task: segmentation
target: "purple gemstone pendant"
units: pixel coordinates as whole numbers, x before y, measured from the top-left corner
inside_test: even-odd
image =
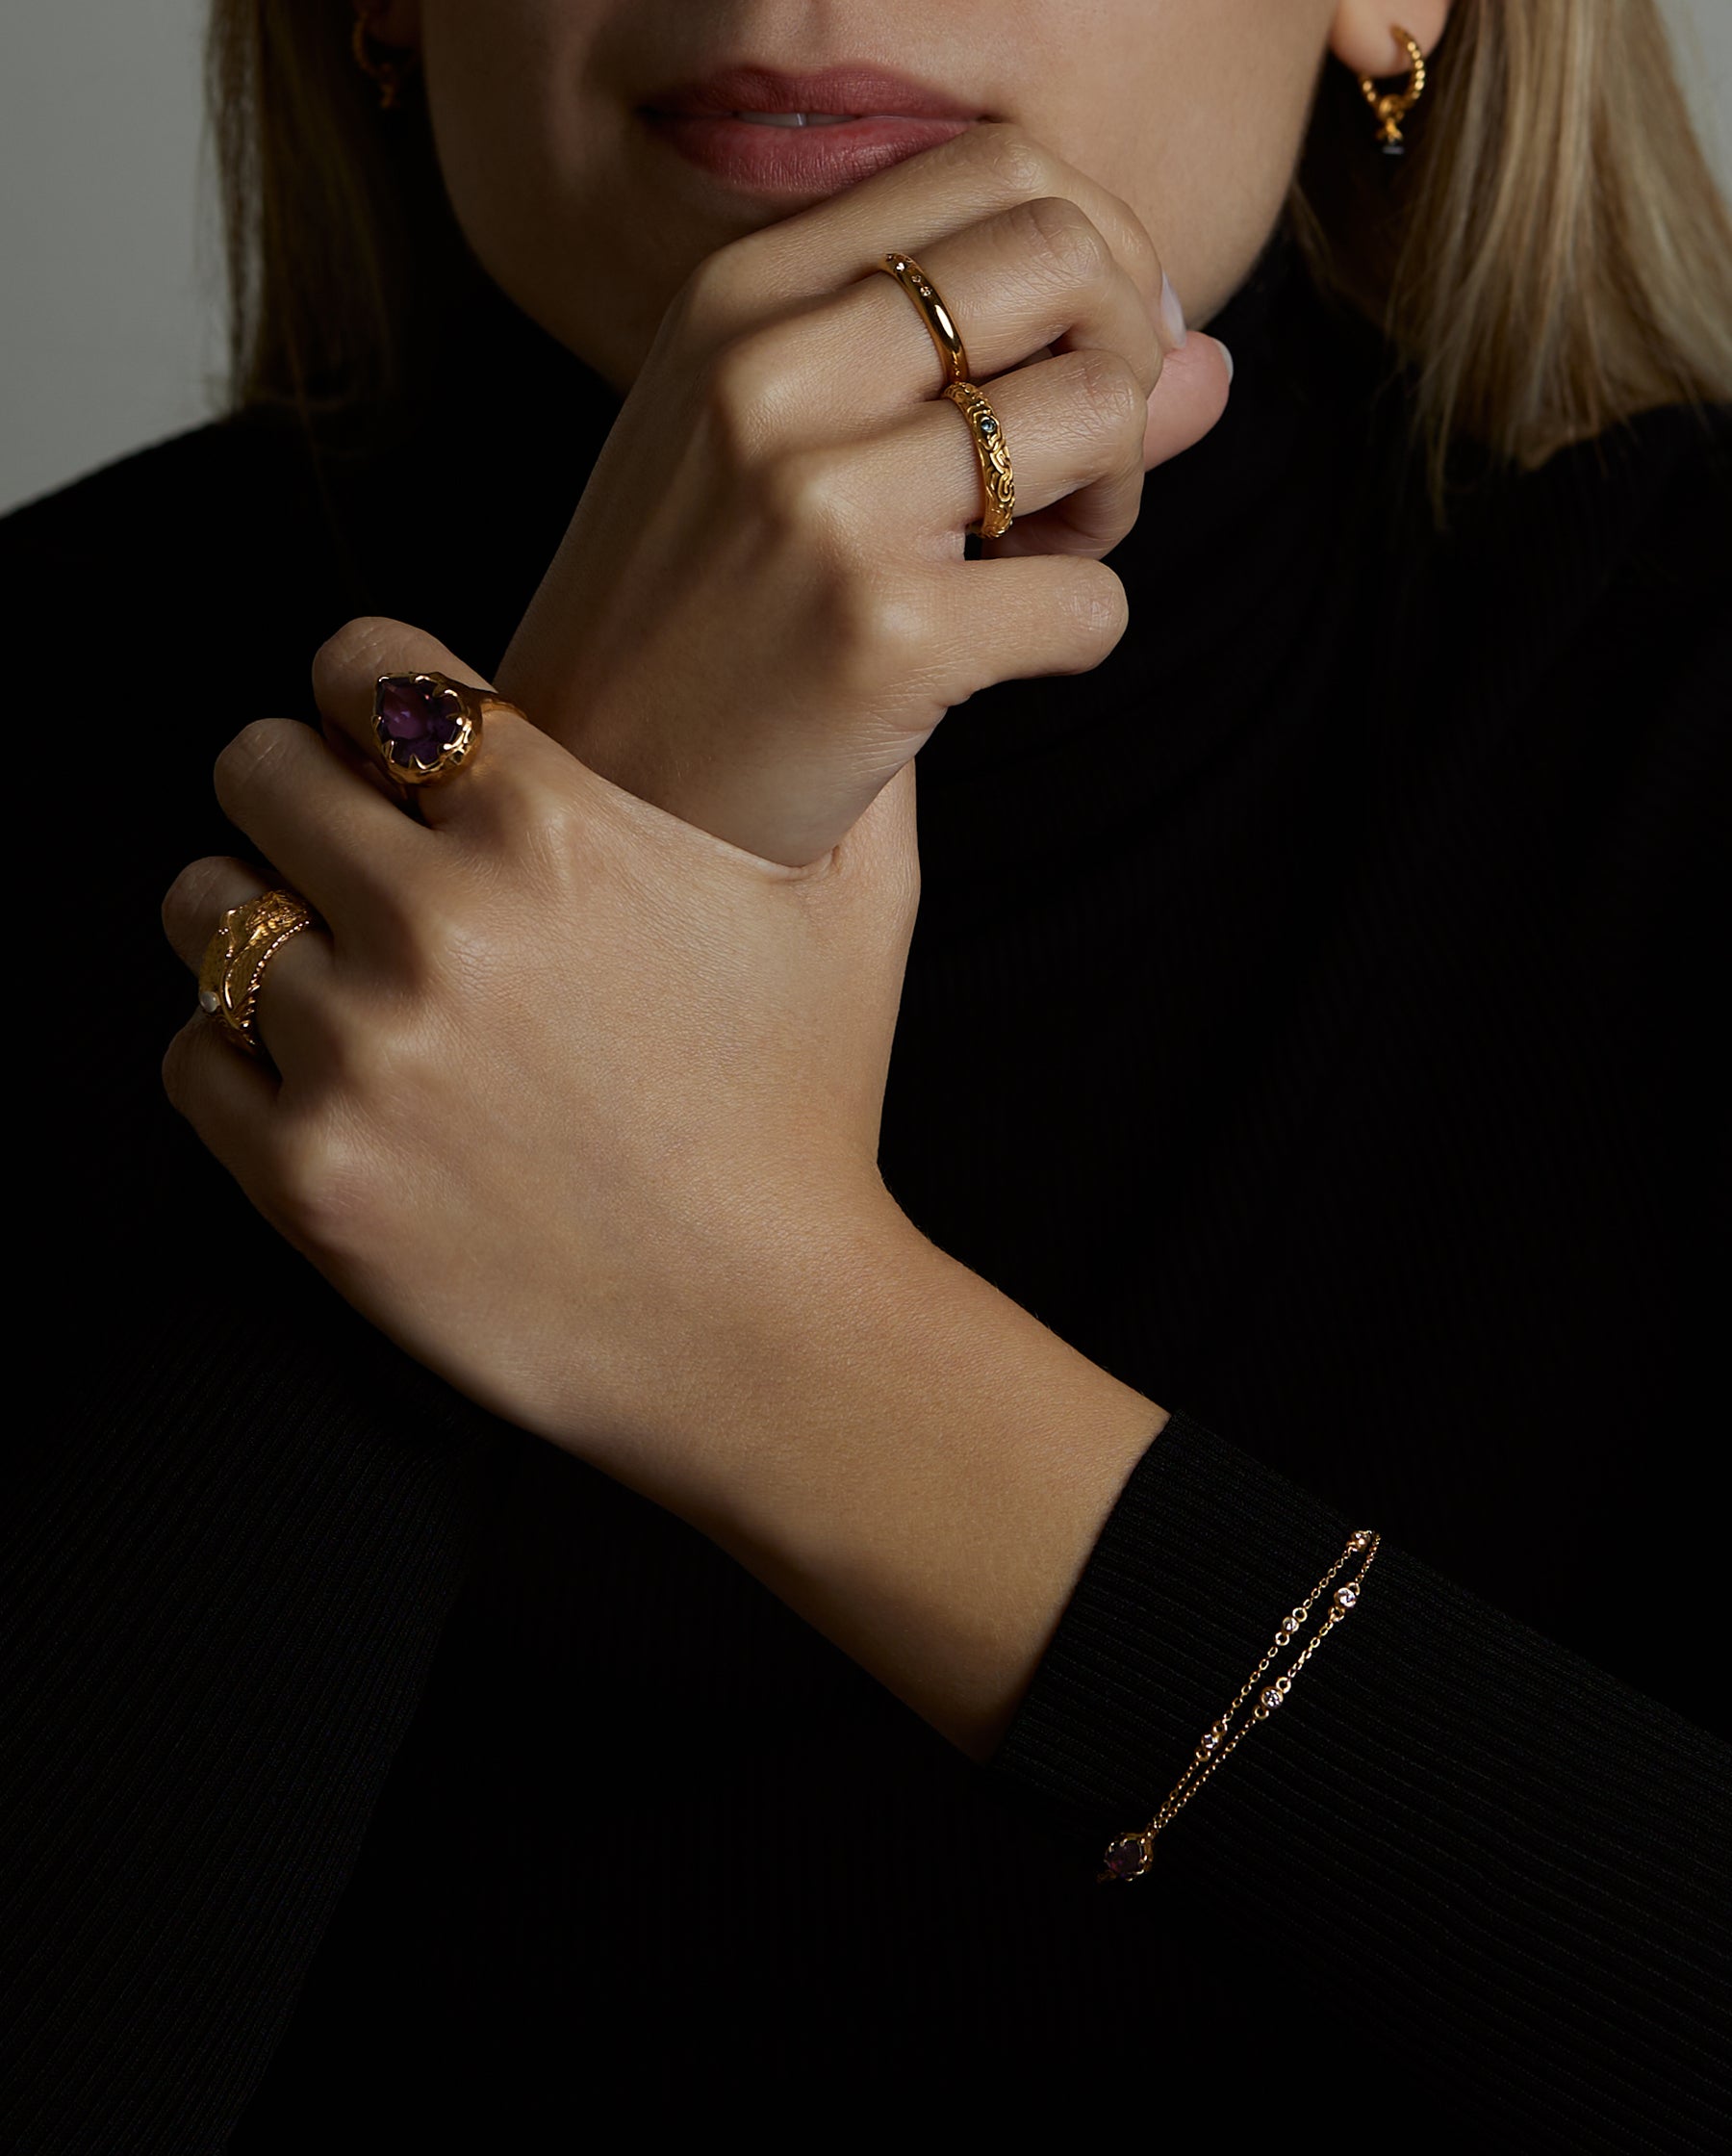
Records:
[[[483,702],[492,701],[436,672],[380,676],[375,682],[373,732],[389,771],[402,782],[419,785],[446,776],[462,766],[478,737]]]
[[[1097,1878],[1102,1882],[1130,1879],[1137,1876],[1149,1866],[1149,1855],[1140,1836],[1132,1835],[1120,1838],[1109,1847],[1105,1858],[1106,1868]]]

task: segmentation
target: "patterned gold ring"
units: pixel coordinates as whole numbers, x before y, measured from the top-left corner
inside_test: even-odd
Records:
[[[380,676],[375,681],[372,724],[374,738],[387,773],[402,785],[419,786],[445,781],[472,761],[480,741],[484,713],[494,709],[518,709],[505,699],[434,671]]]
[[[209,943],[200,965],[198,998],[201,1009],[216,1019],[225,1039],[242,1053],[257,1058],[265,1053],[255,1026],[256,1006],[264,974],[271,959],[295,934],[318,923],[318,918],[294,892],[276,888],[225,911]]]
[[[893,275],[920,311],[943,366],[947,384],[967,380],[969,370],[963,342],[941,297],[913,258],[901,251],[891,251],[873,267]]]
[[[1011,465],[1001,424],[989,401],[973,382],[963,381],[950,383],[942,394],[957,406],[969,423],[981,467],[983,491],[983,516],[966,528],[986,540],[1001,537],[1013,523],[1014,482]]]

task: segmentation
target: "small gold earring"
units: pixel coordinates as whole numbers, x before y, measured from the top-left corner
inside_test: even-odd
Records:
[[[1359,76],[1359,86],[1380,122],[1377,140],[1385,156],[1404,156],[1406,147],[1398,124],[1422,94],[1426,80],[1424,53],[1411,34],[1397,25],[1389,25],[1392,36],[1407,48],[1409,59],[1408,83],[1401,91],[1379,93],[1371,77]]]
[[[380,86],[379,106],[381,110],[391,110],[398,104],[402,83],[412,62],[405,64],[374,58],[369,49],[369,32],[366,14],[358,11],[353,23],[351,49],[356,64]]]

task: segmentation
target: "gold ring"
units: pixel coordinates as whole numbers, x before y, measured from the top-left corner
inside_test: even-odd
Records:
[[[900,251],[891,251],[873,267],[892,274],[919,308],[944,368],[947,384],[967,380],[969,370],[962,340],[942,299],[913,258]]]
[[[1014,503],[1014,479],[1001,423],[988,400],[977,386],[968,380],[950,383],[942,394],[955,403],[968,421],[981,466],[984,500],[981,519],[966,527],[985,540],[1000,537],[1011,527]]]
[[[374,683],[373,734],[388,775],[404,785],[419,786],[444,781],[471,762],[479,744],[484,713],[492,709],[518,709],[505,699],[433,671],[379,676]]]
[[[225,911],[208,944],[200,966],[198,1001],[203,1010],[217,1020],[225,1039],[240,1051],[256,1058],[265,1052],[255,1027],[256,1005],[263,977],[269,961],[296,933],[317,923],[317,917],[294,892],[275,888]]]

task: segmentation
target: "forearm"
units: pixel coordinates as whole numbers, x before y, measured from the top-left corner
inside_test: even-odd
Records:
[[[1166,1421],[1166,1411],[1086,1360],[1042,1323],[899,1219],[886,1234],[868,1232],[835,1256],[767,1374],[749,1459],[706,1531],[787,1604],[971,1758],[989,1758],[1040,1660],[1122,1486]]]

